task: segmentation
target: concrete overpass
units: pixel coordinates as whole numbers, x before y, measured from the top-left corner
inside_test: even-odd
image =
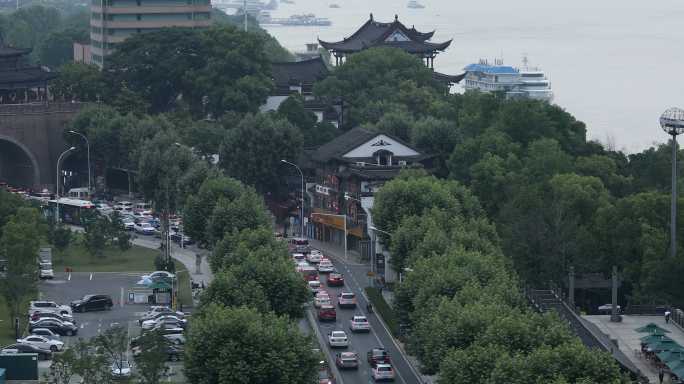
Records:
[[[5,181],[14,186],[21,186],[35,189],[46,188],[54,190],[56,174],[56,161],[60,154],[68,147],[63,138],[63,132],[70,122],[85,104],[77,103],[53,103],[51,104],[34,104],[0,105],[0,180]]]

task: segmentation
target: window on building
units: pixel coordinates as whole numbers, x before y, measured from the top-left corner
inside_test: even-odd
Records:
[[[376,160],[377,165],[382,166],[391,166],[392,164],[392,159],[393,153],[387,150],[380,150],[376,152],[373,155]]]

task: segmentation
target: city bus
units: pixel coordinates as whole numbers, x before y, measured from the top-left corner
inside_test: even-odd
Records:
[[[68,224],[79,225],[83,225],[83,219],[90,213],[97,213],[95,205],[91,201],[69,198],[60,198],[57,200],[49,200],[49,211],[53,216],[59,203],[59,212],[61,221]]]

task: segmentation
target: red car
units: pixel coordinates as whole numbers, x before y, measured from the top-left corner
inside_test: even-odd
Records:
[[[344,278],[342,274],[338,273],[331,273],[327,278],[327,285],[331,287],[336,286],[344,286]]]
[[[383,348],[372,348],[367,354],[368,359],[368,363],[372,366],[379,364],[391,364],[390,354]]]
[[[318,312],[318,316],[319,320],[324,321],[328,320],[331,321],[335,321],[336,319],[336,310],[334,306],[332,305],[322,305]]]
[[[319,368],[318,379],[318,383],[321,384],[335,384],[336,382],[334,377],[331,371],[327,365],[321,365]]]

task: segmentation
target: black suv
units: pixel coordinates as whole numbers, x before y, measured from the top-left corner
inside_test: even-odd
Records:
[[[88,295],[84,296],[81,300],[72,301],[70,305],[74,312],[81,312],[103,310],[109,310],[113,307],[113,303],[112,298],[108,295],[103,295],[97,294],[95,295]]]

